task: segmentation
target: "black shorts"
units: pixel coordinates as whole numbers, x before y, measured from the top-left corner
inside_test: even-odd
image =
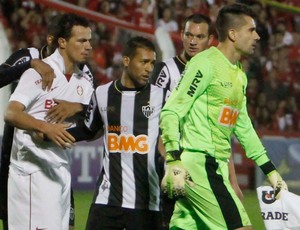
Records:
[[[86,230],[121,230],[125,229],[128,230],[162,230],[162,214],[160,211],[140,210],[109,206],[105,205],[97,204],[92,204],[90,208],[87,224]]]

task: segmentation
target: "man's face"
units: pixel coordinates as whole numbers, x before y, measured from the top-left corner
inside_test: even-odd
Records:
[[[71,37],[66,41],[65,52],[66,50],[66,55],[70,61],[78,64],[79,63],[85,63],[88,59],[90,55],[91,49],[92,51],[91,40],[91,30],[89,27],[85,27],[81,26],[77,25],[79,26],[73,26],[71,34]]]
[[[256,27],[255,22],[252,18],[248,16],[244,16],[245,23],[238,29],[234,30],[235,36],[235,47],[238,52],[242,55],[246,55],[253,54],[256,47],[257,42],[260,38],[256,31]]]
[[[126,79],[124,79],[126,83],[125,86],[131,88],[136,88],[141,87],[147,84],[149,80],[150,74],[153,70],[154,65],[156,58],[156,53],[153,51],[149,49],[143,48],[137,48],[134,56],[130,58],[128,57],[124,57],[123,60],[124,65],[126,69],[126,75],[124,75]]]
[[[184,30],[181,35],[182,38],[185,55],[188,55],[189,57],[190,58],[194,56],[200,52],[206,49],[210,43],[212,39],[212,36],[209,36],[208,28],[208,24],[204,23],[201,23],[187,22]]]

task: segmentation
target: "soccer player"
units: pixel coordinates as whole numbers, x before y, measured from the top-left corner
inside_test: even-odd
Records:
[[[43,60],[53,68],[56,76],[49,91],[42,91],[40,76],[35,70],[31,69],[24,72],[17,87],[11,96],[5,116],[5,121],[16,127],[14,137],[10,161],[8,185],[8,223],[9,229],[40,229],[44,228],[51,229],[68,229],[70,212],[70,186],[71,180],[70,169],[71,159],[70,152],[64,144],[63,140],[70,142],[69,135],[64,129],[70,125],[75,125],[79,118],[75,115],[67,119],[68,124],[52,124],[48,123],[53,117],[47,117],[47,113],[56,103],[55,99],[85,104],[89,102],[93,89],[92,76],[84,64],[88,59],[91,49],[91,31],[88,20],[73,14],[63,14],[58,21],[58,30],[54,39],[58,47],[53,54]],[[38,142],[32,134],[36,131],[44,133],[55,143]]]
[[[214,38],[213,33],[212,23],[210,19],[206,16],[201,14],[192,14],[191,16],[187,17],[183,25],[183,29],[181,35],[182,42],[183,46],[183,50],[180,55],[166,60],[162,62],[156,63],[150,79],[152,83],[160,87],[166,88],[170,91],[173,91],[180,79],[180,77],[185,68],[187,62],[193,57],[200,52],[208,48],[211,44]],[[237,182],[233,161],[230,158],[229,165],[229,169],[230,181],[235,191],[240,198],[243,199],[243,194]],[[173,210],[173,205],[174,201],[170,200],[166,197],[164,197],[163,202],[163,213],[166,215],[165,218],[166,223],[168,223],[172,214]],[[165,152],[163,148],[162,152]]]
[[[55,77],[53,69],[46,63],[40,60],[45,58],[52,54],[57,47],[56,43],[54,40],[56,36],[58,25],[57,25],[60,15],[51,17],[47,26],[47,44],[40,49],[34,48],[34,47],[21,49],[12,54],[0,67],[0,88],[8,84],[12,83],[12,93],[17,85],[17,81],[26,70],[33,68],[41,75],[42,81],[42,88],[46,90],[50,90],[54,77]],[[0,217],[3,223],[3,228],[7,230],[7,183],[10,159],[11,150],[13,139],[14,127],[6,123],[5,122],[2,140],[1,156],[0,187]],[[84,106],[79,103],[74,103],[60,100],[56,100],[57,103],[54,107],[47,111],[47,120],[54,123],[63,121],[67,118],[84,111]],[[70,217],[70,230],[74,227],[75,222],[74,207],[74,200],[71,196],[71,213],[73,213]],[[85,65],[85,70],[89,71]]]
[[[48,26],[48,38],[47,36],[48,45],[43,47],[40,51],[34,48],[25,49],[21,49],[12,54],[4,63],[0,65],[0,87],[2,87],[12,83],[12,92],[15,88],[18,80],[24,72],[30,68],[34,68],[41,75],[42,81],[42,88],[46,90],[50,90],[54,77],[55,77],[53,69],[46,63],[40,60],[41,59],[49,55],[50,51],[52,53],[55,48],[52,48],[52,35],[54,32],[54,28],[56,28],[55,20],[51,20]],[[7,222],[7,184],[11,150],[13,138],[14,128],[6,123],[5,122],[4,129],[2,139],[1,154],[0,175],[0,219],[2,219],[2,224],[4,230],[8,229]]]
[[[231,154],[231,135],[235,134],[245,150],[248,157],[254,160],[268,177],[273,187],[286,188],[285,183],[270,160],[253,127],[247,113],[246,100],[246,90],[247,78],[239,62],[240,56],[252,54],[259,37],[256,31],[253,12],[246,6],[241,4],[232,4],[224,7],[220,10],[216,22],[219,43],[218,47],[212,47],[194,56],[187,65],[184,75],[168,99],[161,113],[161,119],[162,139],[167,152],[166,161],[166,170],[162,185],[162,189],[167,191],[171,197],[185,196],[176,201],[175,208],[170,224],[170,229],[251,229],[251,222],[240,200],[230,184],[228,174],[228,160]],[[179,152],[179,144],[183,151]],[[181,135],[179,141],[179,131]]]
[[[160,179],[162,175],[158,162],[159,154],[157,147],[159,134],[159,115],[166,97],[166,90],[153,85],[149,83],[149,77],[156,59],[156,54],[154,44],[146,38],[137,36],[130,39],[126,44],[123,51],[123,62],[124,68],[120,80],[110,82],[97,88],[88,107],[84,125],[80,130],[78,126],[68,130],[78,141],[91,139],[97,133],[103,129],[104,135],[104,156],[103,165],[96,188],[94,201],[90,208],[86,229],[94,230],[101,229],[141,229],[146,230],[161,229],[160,192]]]

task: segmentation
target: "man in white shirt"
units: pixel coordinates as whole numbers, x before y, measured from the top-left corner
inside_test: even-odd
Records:
[[[50,229],[68,229],[70,210],[70,192],[71,178],[70,171],[71,157],[70,152],[63,143],[71,138],[65,130],[65,128],[75,124],[79,119],[75,116],[68,119],[69,124],[59,124],[49,125],[45,119],[48,110],[56,104],[56,99],[85,104],[88,104],[93,90],[92,75],[86,67],[78,68],[86,62],[92,48],[90,43],[91,39],[91,30],[87,20],[73,14],[65,14],[60,19],[57,37],[57,50],[50,56],[43,60],[53,68],[56,76],[54,80],[50,91],[42,91],[40,76],[34,69],[29,69],[23,74],[15,91],[12,95],[5,116],[5,120],[16,127],[11,157],[8,186],[8,221],[9,229],[39,229],[43,228]],[[54,142],[36,142],[33,132],[41,132]]]

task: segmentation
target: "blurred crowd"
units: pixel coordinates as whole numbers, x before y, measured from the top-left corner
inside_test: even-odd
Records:
[[[257,30],[261,38],[253,56],[243,59],[243,64],[248,77],[248,111],[255,127],[262,131],[300,131],[300,24],[300,14],[293,14],[261,3],[253,0],[238,1],[252,6],[257,14]],[[220,7],[224,5],[236,1],[228,0],[64,0],[67,2],[130,23],[141,29],[155,29],[161,26],[172,34],[177,53],[181,52],[180,32],[184,18],[193,13],[201,13],[209,16],[214,21]],[[20,48],[35,47],[42,47],[46,42],[46,24],[50,17],[59,12],[28,0],[12,0],[2,2],[2,17],[7,36],[10,42],[12,52]],[[99,22],[92,22],[93,34],[93,53],[90,63],[97,85],[102,84],[119,77],[122,69],[120,52],[124,43],[131,35],[132,31],[128,31],[118,28],[113,25]],[[300,0],[282,0],[278,2],[300,8]]]

